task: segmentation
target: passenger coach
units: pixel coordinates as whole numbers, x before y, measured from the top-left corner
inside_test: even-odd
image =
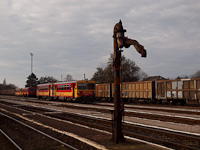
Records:
[[[19,88],[15,90],[15,95],[17,96],[21,96],[21,89]]]
[[[83,80],[79,81],[63,82],[54,83],[40,84],[37,87],[37,96],[38,98],[47,99],[61,99],[73,101],[84,102],[90,102],[94,100],[95,96],[95,81],[87,80]]]
[[[18,96],[32,97],[35,97],[36,95],[36,87],[29,87],[27,88],[19,88],[15,90],[15,95]]]

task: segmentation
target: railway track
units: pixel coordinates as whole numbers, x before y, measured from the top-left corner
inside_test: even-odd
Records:
[[[124,113],[125,116],[142,118],[147,119],[151,119],[169,122],[182,123],[182,124],[195,125],[200,125],[200,119],[198,119],[190,117],[182,117],[180,114],[199,115],[200,115],[200,111],[185,110],[177,109],[161,108],[163,109],[147,107],[129,106],[125,106],[125,112]],[[110,113],[110,110],[112,110],[112,105],[102,104],[104,105],[98,104],[94,104],[94,107],[89,107],[85,105],[81,105],[77,104],[78,105],[73,105],[67,104],[69,105],[63,104],[58,104],[57,107],[63,107],[75,109],[80,109],[84,110],[93,111],[104,113]],[[144,112],[135,111],[134,109],[138,110],[153,111],[159,111],[155,114],[156,113],[148,113],[148,115]],[[167,115],[161,114],[159,112],[175,113],[179,114],[177,115],[175,116],[171,115]],[[49,104],[48,102],[31,100],[32,102],[36,103],[45,104]],[[30,101],[30,100],[23,99],[23,101],[31,102]],[[102,106],[105,106],[103,109]],[[126,109],[129,108],[129,110],[127,110]],[[108,108],[105,108],[106,107]]]
[[[176,113],[181,114],[185,114],[200,115],[200,111],[197,110],[197,107],[193,107],[181,106],[174,106],[170,108],[165,107],[165,105],[159,106],[155,106],[157,105],[152,106],[152,105],[147,107],[147,105],[145,106],[130,105],[126,105],[125,108],[126,110],[127,108],[130,109],[147,110],[154,111],[165,112]],[[98,106],[112,107],[114,106],[113,104],[99,103],[94,104]],[[194,109],[196,110],[191,110]]]
[[[200,118],[199,120],[194,118],[185,117],[178,115],[174,116],[170,115],[166,115],[157,113],[158,114],[152,113],[139,112],[135,110],[125,110],[124,115],[124,116],[135,117],[147,119],[159,120],[161,121],[172,122],[185,124],[192,125],[200,125]],[[64,105],[60,104],[62,105],[55,105],[58,107],[63,107],[75,109],[80,109],[84,110],[93,111],[104,113],[110,113],[111,107],[109,108],[95,107],[91,107],[76,105]],[[163,110],[158,110],[161,111]],[[197,111],[196,113],[198,113]],[[169,113],[169,110],[168,111]]]
[[[176,132],[160,129],[145,126],[130,124],[124,121],[123,126],[123,133],[127,136],[128,136],[140,139],[151,142],[156,143],[160,145],[164,145],[164,146],[176,149],[200,149],[200,137],[198,136]],[[108,119],[100,118],[96,118],[92,116],[87,116],[78,114],[74,114],[65,112],[55,113],[47,113],[52,111],[51,109],[47,109],[29,106],[20,106],[21,109],[23,109],[34,112],[39,113],[43,115],[62,120],[74,122],[83,125],[98,129],[103,130],[110,132],[112,132],[112,121]]]
[[[200,148],[200,137],[198,136],[197,136],[169,131],[155,128],[143,126],[130,124],[126,123],[123,123],[123,131],[124,135],[136,138],[155,143],[169,147],[177,149],[192,149],[196,150]],[[61,119],[61,120],[65,120],[78,123],[84,125],[94,128],[95,128],[112,132],[112,122],[111,120],[95,118],[91,116],[83,116],[78,114],[74,114],[68,113],[64,112],[66,113],[58,114],[48,114],[48,116]]]
[[[154,105],[145,105],[147,106],[141,105],[125,105],[124,108],[127,109],[127,108],[130,109],[147,110],[153,111],[168,112],[172,113],[185,114],[200,115],[200,111],[197,111],[197,109],[199,106],[198,107],[184,106],[175,106],[173,105],[169,107],[168,105],[158,105],[160,106]],[[41,101],[36,98],[31,98],[27,97],[25,98],[21,98],[13,96],[0,96],[0,99],[5,99],[20,100],[26,102],[32,102],[42,104],[50,104],[50,102],[54,103],[58,101]],[[94,106],[101,107],[103,106],[108,107],[112,107],[115,105],[112,103],[93,103]],[[65,106],[63,105],[59,104],[61,105],[59,106]],[[61,101],[59,102],[63,102],[65,101]],[[77,105],[79,105],[78,103]],[[65,103],[66,105],[66,102]],[[196,110],[193,110],[194,109]]]
[[[178,123],[190,125],[200,125],[200,119],[186,117],[180,116],[180,114],[184,114],[183,112],[186,112],[184,113],[192,115],[190,114],[200,115],[198,111],[197,112],[193,111],[182,111],[182,113],[179,114],[179,112],[180,110],[175,110],[171,112],[170,111],[169,109],[165,109],[143,108],[139,107],[140,108],[143,110],[145,109],[145,111],[148,110],[158,111],[163,112],[178,113],[178,115],[175,116],[171,115],[167,115],[156,113],[151,113],[139,112],[135,110],[128,110],[127,111],[125,110],[124,114],[125,116],[141,118],[155,120],[163,121],[168,122]],[[98,112],[103,113],[110,113],[110,110],[112,110],[110,106],[106,108],[105,107],[103,108],[99,106],[90,107],[83,105],[73,105],[59,104],[55,106],[58,107],[64,107],[68,108],[75,109],[85,110]],[[32,101],[32,102],[41,104],[45,104],[49,105],[49,103],[45,102]],[[132,108],[134,109],[134,108],[138,109],[138,107],[134,107]],[[27,100],[23,100],[28,102],[30,102]],[[108,106],[107,104],[106,106]]]
[[[60,147],[60,148],[68,150],[78,150],[78,149],[50,135],[27,124],[23,122],[4,113],[0,112],[1,120],[7,122],[6,129],[4,129],[8,132],[7,135],[4,131],[0,130],[6,137],[16,148],[20,150],[25,149],[56,149]],[[22,141],[20,137],[21,136],[25,136],[27,137],[26,140]],[[35,141],[34,143],[31,141]],[[1,126],[2,128],[4,127],[2,126]],[[29,135],[26,134],[29,133]],[[10,135],[10,136],[8,135],[9,133]]]
[[[16,142],[4,132],[0,129],[0,132],[4,135],[2,136],[7,137],[5,138],[12,144],[11,148],[13,146],[15,147],[11,149],[15,149],[22,150],[22,148],[18,146]],[[2,149],[6,149],[8,148],[2,147],[0,148]],[[2,142],[4,140],[3,137],[1,138]]]
[[[15,118],[17,118],[26,122],[30,125],[30,124],[36,126],[41,129],[48,133],[50,132],[53,135],[57,136],[64,141],[77,148],[78,149],[83,150],[87,149],[88,150],[98,150],[96,149],[106,150],[105,146],[99,145],[99,144],[81,137],[75,134],[69,132],[64,129],[71,129],[72,126],[64,122],[62,123],[55,119],[48,118],[47,116],[42,118],[44,112],[45,113],[50,113],[54,112],[55,114],[55,111],[39,108],[38,109],[29,107],[29,112],[27,108],[18,108],[19,105],[8,103],[10,104],[4,105],[6,104],[0,104],[0,112],[6,112],[6,113],[11,115]],[[62,147],[57,147],[52,149],[66,149]],[[8,127],[5,125],[1,125],[6,128]],[[48,148],[39,148],[40,149],[50,149]],[[28,130],[26,133],[31,134]],[[88,133],[87,129],[84,133]],[[76,128],[75,130],[80,131],[80,130]],[[44,145],[46,144],[41,144],[39,141],[40,145]],[[93,133],[97,136],[98,134]],[[15,135],[21,135],[19,134],[21,133],[17,134]],[[44,123],[43,125],[43,121],[45,121]],[[25,149],[29,149],[31,148],[27,148]],[[37,149],[37,148],[33,148],[33,149]],[[53,142],[48,142],[51,143]]]
[[[152,107],[148,107],[132,106],[129,105],[125,106],[125,116],[132,117],[147,119],[175,123],[190,125],[200,125],[200,121],[199,117],[197,118],[192,117],[191,115],[196,115],[196,116],[200,115],[200,111],[198,111],[183,109],[178,108],[178,109],[175,108],[171,109],[164,107],[158,108]],[[63,103],[56,104],[56,102],[42,101],[38,101],[34,99],[30,100],[31,99],[21,99],[26,102],[31,102],[48,105],[54,105],[57,107],[62,107],[74,109],[80,109],[85,110],[98,112],[103,113],[109,113],[110,115],[110,110],[112,110],[112,104],[103,104],[103,106],[107,106],[102,108],[102,104],[96,104],[95,105],[91,107],[91,106],[77,104]],[[139,110],[150,111],[154,111],[153,113],[149,113],[138,111]],[[164,112],[169,113],[174,113],[171,115],[166,115],[162,113]],[[191,116],[189,117],[185,117],[180,114],[187,114]],[[129,110],[126,109],[129,108]]]

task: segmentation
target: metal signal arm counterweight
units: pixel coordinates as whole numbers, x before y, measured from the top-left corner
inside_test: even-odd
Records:
[[[131,44],[132,45],[133,45],[137,51],[141,54],[142,57],[146,57],[147,54],[145,48],[144,50],[144,46],[140,45],[136,40],[129,39],[128,37],[123,37],[124,39],[124,46],[125,48],[129,48]]]
[[[141,54],[142,57],[146,57],[147,53],[145,49],[144,50],[144,46],[140,44],[135,40],[129,38],[125,36],[124,35],[125,31],[126,33],[126,29],[123,28],[121,20],[120,19],[119,23],[116,24],[113,31],[113,37],[117,40],[115,41],[116,43],[115,49],[124,48],[122,47],[129,48],[131,44],[132,45],[133,45],[137,51]]]

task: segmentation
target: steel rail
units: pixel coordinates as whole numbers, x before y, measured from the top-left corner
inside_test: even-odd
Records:
[[[63,120],[67,120],[69,119],[70,121],[82,124],[83,126],[83,124],[87,126],[91,126],[90,123],[91,125],[90,121],[87,120],[91,119],[93,120],[92,122],[94,123],[96,119],[97,121],[98,119],[99,123],[95,125],[93,123],[92,126],[93,128],[97,128],[102,129],[109,131],[112,129],[109,127],[111,129],[108,129],[108,125],[105,126],[106,122],[110,122],[108,123],[111,124],[110,120],[101,118],[102,119],[93,117],[91,115],[87,115],[87,117],[83,115],[79,114],[75,114],[67,112],[64,113],[67,114],[68,117],[71,116],[72,116],[72,118],[68,118],[56,116],[53,114],[44,114],[46,115],[54,118],[58,118]],[[192,147],[185,145],[180,145],[180,144],[168,141],[167,141],[164,139],[158,139],[151,137],[135,133],[132,133],[126,130],[122,131],[125,132],[129,134],[131,137],[131,135],[134,137],[148,141],[162,145],[165,145],[174,148],[172,147],[177,147],[187,149],[193,149],[195,150],[199,148]],[[173,135],[180,136],[178,137],[183,137],[193,139],[195,140],[195,136],[189,136],[186,134],[182,134],[182,136],[179,132],[179,134],[169,131],[165,130],[159,130],[152,128],[149,127],[149,129],[144,127],[138,127],[138,125],[134,126],[135,125],[130,125],[133,126],[137,129],[141,129],[143,130],[147,129],[147,132],[151,131],[153,132],[157,131],[157,133],[167,134],[169,133]],[[75,118],[79,116],[81,118],[77,119]],[[200,140],[198,136],[198,141]],[[88,121],[83,121],[86,120]],[[102,122],[103,121],[105,122]],[[169,146],[170,145],[172,146]]]
[[[19,147],[16,143],[17,142],[15,142],[4,132],[0,129],[0,132],[13,144],[18,150],[22,150],[23,149]]]
[[[58,142],[66,146],[71,149],[75,150],[79,150],[78,149],[66,143],[61,141],[61,140],[55,138],[41,131],[26,124],[16,119],[5,114],[1,112],[0,113],[0,114],[6,117],[19,123],[37,132],[45,136]]]
[[[153,136],[154,137],[151,137],[142,133],[134,133],[130,131],[138,130],[145,131],[143,132],[150,133],[154,134],[153,133],[157,134],[173,136],[174,137],[178,137],[182,139],[186,139],[188,138],[192,140],[196,140],[200,141],[200,138],[197,136],[189,135],[182,133],[178,133],[166,130],[163,130],[150,127],[146,127],[138,125],[129,125],[125,123],[123,124],[124,128],[123,131],[125,134],[126,135],[147,141],[168,147],[175,148],[186,149],[197,150],[200,148],[193,147],[186,145],[182,145],[176,142],[170,141],[165,140],[167,139],[158,139]],[[97,118],[90,116],[84,116],[80,114],[74,114],[66,112],[63,114],[67,114],[63,117],[62,117],[57,114],[44,114],[51,117],[56,118],[63,120],[68,120],[72,122],[75,122],[82,125],[88,126],[99,129],[104,130],[111,132],[111,120],[101,118]],[[131,130],[127,130],[126,127],[128,126],[132,128]],[[65,118],[68,117],[70,118]],[[91,119],[90,121],[88,120]]]
[[[164,119],[159,117],[165,116],[164,117],[168,120],[169,120],[170,123],[172,121],[170,120],[175,120],[176,124],[177,123],[183,123],[191,125],[194,125],[199,124],[200,120],[200,119],[196,118],[191,118],[178,115],[177,116],[162,114],[157,114],[144,112],[140,112],[129,110],[124,112],[126,116],[145,115],[146,114],[151,115],[150,118],[154,118],[155,120]],[[109,108],[107,109],[99,107],[95,108],[94,106],[93,108],[85,106],[68,105],[62,107],[66,107],[69,108],[69,107],[73,108],[77,108],[82,109],[86,108],[90,110],[97,110],[101,112],[103,111],[104,112],[108,112],[109,110]],[[39,102],[31,101],[32,102],[38,103]],[[143,119],[144,116],[142,116]],[[195,122],[195,123],[192,122],[196,121]],[[178,120],[175,119],[180,119]],[[187,122],[189,123],[184,123]],[[27,102],[29,102],[28,100]],[[148,117],[147,118],[148,120]]]
[[[182,107],[178,108],[180,107],[175,108],[169,107],[167,106],[166,108],[165,105],[161,105],[165,107],[156,106],[157,105],[153,106],[144,106],[128,105],[127,104],[123,107],[130,109],[134,109],[147,110],[157,111],[168,112],[179,113],[190,114],[194,114],[199,115],[200,113],[200,111],[196,110],[197,109],[193,110],[189,109],[186,107],[185,106],[181,108]],[[113,105],[112,104],[104,103],[103,104],[99,103],[95,103],[94,105],[101,106],[113,107]]]

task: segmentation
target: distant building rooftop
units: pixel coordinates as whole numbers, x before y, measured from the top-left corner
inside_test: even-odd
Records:
[[[143,80],[146,81],[150,81],[163,80],[167,80],[167,79],[161,76],[151,76]]]

